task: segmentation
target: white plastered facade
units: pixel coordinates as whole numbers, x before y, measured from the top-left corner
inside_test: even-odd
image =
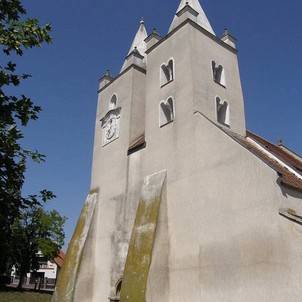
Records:
[[[277,173],[261,160],[234,140],[217,125],[215,97],[227,100],[230,107],[230,131],[244,137],[246,133],[243,97],[236,50],[222,42],[208,29],[198,23],[186,20],[172,31],[174,32],[146,51],[146,70],[133,65],[124,70],[115,80],[100,91],[96,121],[91,190],[100,190],[97,208],[84,252],[74,302],[104,302],[114,295],[117,282],[122,278],[143,180],[147,176],[166,169],[165,200],[161,206],[147,287],[146,302],[181,302],[185,301],[222,302],[268,302],[300,301],[302,292],[302,227],[280,216],[279,209],[290,207],[301,214],[302,210],[302,193],[281,186],[277,181]],[[114,93],[118,95],[121,109],[119,138],[105,146],[102,145],[102,132],[100,120],[107,114],[109,101]],[[177,119],[163,127],[159,126],[159,103],[172,96],[177,105]],[[172,57],[174,61],[175,79],[161,88],[160,81],[160,66]],[[227,88],[214,83],[211,64],[214,59],[226,69]],[[146,147],[130,154],[128,150],[134,140],[143,135],[146,142]],[[189,1],[195,10],[198,1]]]

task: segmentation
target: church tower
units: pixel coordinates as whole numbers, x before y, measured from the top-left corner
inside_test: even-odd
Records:
[[[119,73],[115,78],[106,72],[99,85],[94,147],[91,190],[69,248],[66,266],[62,272],[53,302],[98,302],[117,301],[126,302],[241,301],[286,301],[297,302],[301,300],[302,260],[302,229],[279,216],[279,208],[289,201],[297,211],[301,205],[301,194],[286,193],[277,180],[281,170],[264,159],[264,152],[246,132],[244,105],[237,55],[236,40],[226,29],[221,38],[217,36],[198,0],[181,1],[168,32],[163,38],[154,30],[148,36],[143,19]]]

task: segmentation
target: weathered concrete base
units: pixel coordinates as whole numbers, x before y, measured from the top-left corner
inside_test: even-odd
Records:
[[[51,302],[74,302],[74,293],[79,271],[82,257],[82,254],[86,241],[91,225],[92,220],[96,204],[97,198],[97,193],[93,193],[88,195],[79,219],[76,229],[72,238],[65,258],[64,265],[59,275],[58,281],[56,285],[56,289]]]

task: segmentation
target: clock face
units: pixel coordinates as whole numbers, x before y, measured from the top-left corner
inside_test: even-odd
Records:
[[[108,140],[110,140],[115,136],[116,132],[116,120],[115,118],[111,118],[108,122],[105,128],[105,133],[107,141]]]

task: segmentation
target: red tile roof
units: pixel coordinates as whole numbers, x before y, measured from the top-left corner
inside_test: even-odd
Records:
[[[62,267],[64,263],[65,253],[61,250],[57,256],[57,257],[54,258],[54,262],[58,265],[59,268],[63,268]]]
[[[247,136],[243,137],[228,130],[224,130],[227,134],[263,161],[273,169],[279,174],[279,182],[282,184],[298,190],[302,192],[302,180],[288,169],[286,165],[297,171],[297,173],[302,175],[301,171],[302,165],[302,159],[301,161],[287,152],[283,150],[280,146],[275,145],[271,143],[259,136],[247,131]],[[279,162],[268,155],[256,146],[250,142],[247,138],[250,138],[263,147],[269,152],[280,160],[286,164],[284,166]]]
[[[264,162],[278,173],[279,177],[279,183],[289,187],[297,190],[302,191],[302,179],[295,174],[302,175],[302,157],[289,149],[283,145],[275,145],[266,140],[260,136],[256,135],[249,131],[247,131],[245,137],[234,132],[232,130],[222,126],[214,122],[201,112],[197,111],[194,113],[198,113],[229,136],[230,137],[248,150]],[[259,147],[251,142],[249,139],[251,139],[259,145],[265,150],[263,150]],[[266,150],[277,159],[272,158],[272,156],[270,156],[264,151]],[[292,171],[290,170],[294,170],[296,174]]]
[[[252,132],[247,131],[247,137],[249,137],[256,141],[278,158],[283,161],[287,163],[286,164],[299,171],[302,172],[302,158],[300,161],[297,156],[294,156],[290,153],[285,151],[281,146],[273,144],[261,137],[252,133]]]

